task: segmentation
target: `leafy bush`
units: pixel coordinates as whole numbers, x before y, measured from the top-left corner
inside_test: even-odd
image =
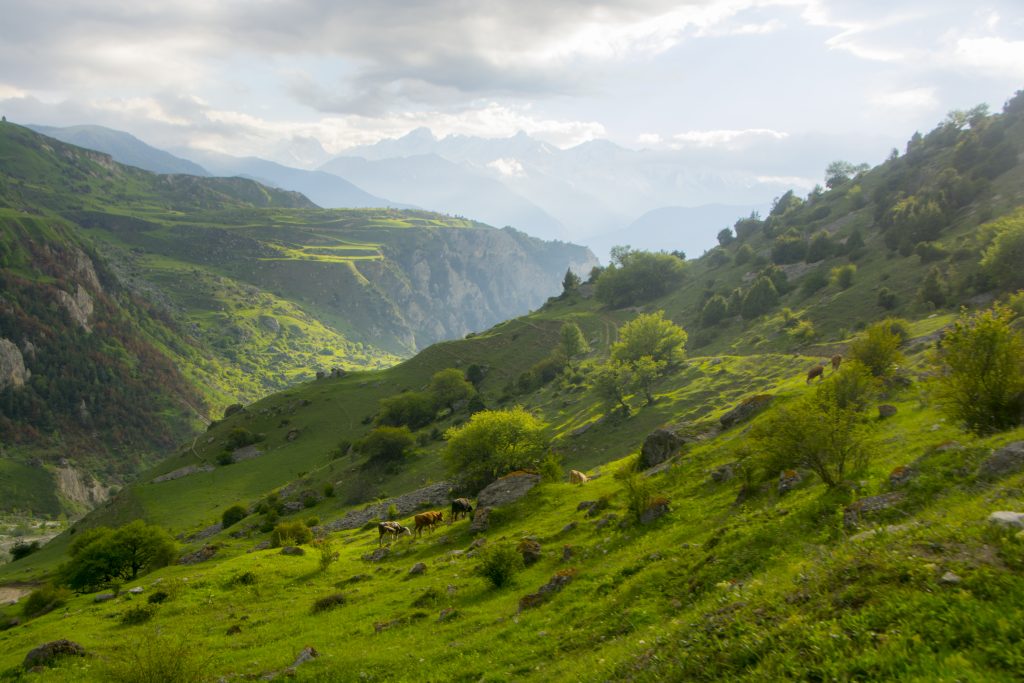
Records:
[[[746,319],[753,319],[769,311],[778,303],[779,295],[777,290],[771,279],[760,275],[743,297],[741,307],[741,316]]]
[[[412,452],[415,445],[415,440],[409,428],[405,426],[396,427],[386,426],[378,426],[356,444],[356,450],[368,457],[368,465],[386,465],[395,463],[402,460]]]
[[[339,593],[335,593],[316,600],[311,609],[312,614],[316,614],[336,608],[345,605],[347,601],[346,595]]]
[[[258,582],[258,577],[253,571],[245,571],[234,574],[227,582],[229,587],[240,586],[238,585],[249,586],[255,586]]]
[[[886,287],[883,287],[879,289],[877,297],[877,304],[888,311],[896,307],[897,301],[896,294]]]
[[[486,410],[474,414],[464,426],[450,428],[444,435],[448,443],[443,454],[452,472],[460,475],[469,486],[483,486],[511,471],[538,467],[548,450],[549,441],[546,435],[546,424],[519,406],[508,410]]]
[[[1024,209],[1019,209],[1013,213],[983,226],[996,234],[990,246],[983,253],[981,264],[985,271],[997,284],[1002,291],[1011,291],[1024,288],[1024,269],[1020,268],[1024,262]]]
[[[937,380],[939,397],[947,413],[953,418],[964,423],[970,431],[981,434],[1007,429],[1020,423],[1024,397],[1024,340],[1019,333],[1011,328],[1012,313],[1005,307],[998,306],[974,315],[963,314],[942,340],[939,356],[941,374]]]
[[[260,434],[255,434],[248,430],[242,427],[235,427],[229,433],[227,439],[227,447],[232,450],[250,445],[264,440],[264,435]]]
[[[430,394],[423,392],[407,392],[396,396],[380,400],[378,414],[376,420],[379,425],[394,427],[406,426],[411,429],[418,429],[431,423],[436,415],[436,405],[434,399]]]
[[[318,553],[318,562],[320,570],[323,573],[327,571],[331,565],[339,559],[339,552],[335,550],[335,547],[329,538],[322,538],[314,542],[314,546]]]
[[[248,514],[248,510],[244,506],[236,504],[226,509],[222,514],[222,527],[226,529],[232,526],[245,518]]]
[[[284,545],[300,545],[312,541],[313,537],[312,532],[306,525],[301,522],[282,522],[275,527],[271,536],[271,541],[272,547],[280,547]]]
[[[808,245],[805,239],[793,231],[774,239],[771,251],[771,259],[773,263],[780,264],[787,264],[796,263],[805,260],[808,252]]]
[[[161,604],[165,602],[170,598],[170,594],[166,591],[162,590],[157,590],[149,595],[147,598],[147,602],[150,604]]]
[[[903,358],[899,348],[902,342],[900,334],[894,330],[895,321],[887,319],[870,325],[862,336],[852,342],[850,346],[850,356],[861,363],[874,377],[883,377],[888,375]]]
[[[634,471],[630,471],[622,476],[622,484],[626,499],[626,508],[635,521],[639,522],[641,517],[650,506],[654,492],[653,485],[650,479]]]
[[[704,326],[713,326],[725,319],[728,315],[728,303],[726,299],[720,295],[712,295],[704,305],[701,312],[701,324]]]
[[[120,623],[123,625],[138,625],[149,621],[155,614],[157,608],[150,603],[145,605],[138,605],[130,607],[121,615]]]
[[[858,406],[843,400],[843,394],[835,381],[826,381],[817,386],[813,394],[808,395],[791,405],[777,409],[771,417],[756,426],[753,432],[755,442],[763,453],[762,462],[768,476],[773,476],[783,470],[805,467],[814,471],[829,488],[838,487],[844,482],[848,474],[867,465],[871,452],[868,441],[871,425],[864,417]]]
[[[70,593],[67,589],[51,584],[47,584],[31,592],[23,604],[21,610],[23,616],[27,618],[33,618],[47,613],[64,605],[70,597]]]
[[[159,682],[200,683],[206,679],[209,666],[209,657],[200,657],[193,638],[182,636],[171,637],[156,631],[139,638],[131,643],[103,665],[102,679],[111,683],[155,683]]]
[[[16,561],[28,556],[39,550],[41,548],[39,541],[32,541],[27,543],[22,541],[17,541],[9,550],[9,554],[11,555],[12,561]]]
[[[832,283],[842,290],[848,289],[852,285],[857,268],[854,264],[847,264],[842,266],[838,266],[832,269],[830,273],[830,279]]]
[[[485,546],[480,552],[481,562],[477,570],[479,574],[489,581],[493,587],[500,588],[510,584],[513,580],[516,573],[522,569],[524,565],[523,558],[513,545],[506,543]]]
[[[822,289],[828,285],[829,279],[824,269],[819,268],[807,274],[802,280],[800,286],[801,291],[806,297]]]
[[[447,368],[434,374],[428,387],[428,391],[435,401],[435,406],[442,406],[453,410],[456,403],[462,400],[467,400],[476,393],[474,386],[468,381],[460,370],[453,368]]]
[[[817,262],[831,257],[836,252],[836,246],[829,234],[825,231],[818,231],[812,238],[805,257],[806,262],[811,263]]]
[[[933,266],[926,275],[918,292],[918,296],[923,302],[932,304],[936,307],[940,307],[945,305],[947,300],[946,289],[946,285],[939,268]]]
[[[223,466],[227,466],[233,464],[235,462],[233,453],[229,450],[225,450],[216,455],[216,461],[218,465]]]
[[[737,250],[734,256],[734,265],[743,265],[750,262],[754,259],[755,253],[752,247],[748,244],[742,244]]]

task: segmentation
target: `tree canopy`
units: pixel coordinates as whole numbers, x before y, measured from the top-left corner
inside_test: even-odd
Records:
[[[602,271],[596,282],[595,296],[599,301],[613,307],[624,307],[651,300],[665,294],[682,282],[685,276],[686,268],[684,261],[671,254],[632,250],[628,246],[612,248],[612,263]]]
[[[501,476],[515,470],[538,467],[547,453],[549,442],[546,431],[548,425],[519,406],[506,410],[485,410],[474,414],[465,425],[453,427],[445,432],[446,446],[444,456],[452,472],[462,477],[468,486],[480,488]]]
[[[611,356],[613,360],[634,365],[646,356],[657,362],[670,364],[682,358],[687,340],[687,332],[664,317],[664,310],[648,314],[642,314],[623,325],[619,331],[619,341],[611,346]]]
[[[71,559],[59,569],[60,581],[75,590],[84,591],[93,589],[115,580],[134,580],[141,572],[164,566],[174,560],[176,544],[169,534],[161,528],[137,520],[117,529],[99,527],[88,531],[73,542],[70,547]]]

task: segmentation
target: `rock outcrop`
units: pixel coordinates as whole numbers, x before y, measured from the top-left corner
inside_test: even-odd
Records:
[[[639,469],[644,470],[661,464],[676,454],[685,442],[673,432],[666,429],[658,429],[646,437],[642,446],[638,465]]]
[[[519,471],[508,474],[493,482],[478,493],[478,507],[494,507],[511,504],[523,497],[540,482],[540,475],[532,473]]]
[[[66,310],[73,321],[88,333],[92,331],[90,323],[94,308],[93,299],[81,284],[78,284],[74,296],[63,290],[58,290],[56,295],[59,304]]]
[[[21,352],[16,344],[6,339],[0,339],[0,391],[9,387],[16,389],[22,388],[31,376],[31,372],[27,369]]]

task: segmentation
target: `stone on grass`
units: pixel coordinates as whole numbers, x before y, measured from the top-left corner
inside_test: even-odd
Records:
[[[773,395],[763,394],[758,394],[750,397],[744,400],[734,408],[721,416],[720,421],[721,426],[726,429],[749,419],[761,411],[769,405],[773,399]]]
[[[370,562],[379,562],[387,558],[391,553],[390,547],[380,547],[376,549],[371,553],[366,554],[362,556],[362,560]]]
[[[897,408],[890,404],[883,404],[878,406],[878,415],[879,419],[887,419],[894,416],[897,412]]]
[[[216,544],[211,545],[205,545],[199,549],[191,553],[186,554],[179,558],[178,563],[184,565],[191,565],[206,561],[212,558],[218,551],[220,546]]]
[[[1008,444],[997,450],[980,465],[978,471],[978,478],[986,480],[992,480],[1002,478],[1024,470],[1024,440]]]
[[[803,481],[803,477],[798,470],[789,469],[780,473],[777,488],[778,494],[783,494],[793,489]]]
[[[296,556],[302,556],[306,554],[304,549],[300,547],[294,546],[284,546],[281,550],[281,555]]]
[[[1024,529],[1024,512],[1004,511],[997,511],[990,514],[988,518],[989,522],[998,526],[1010,529]]]
[[[948,585],[955,585],[960,584],[962,580],[960,576],[951,571],[946,571],[940,579],[940,583]]]
[[[901,492],[890,492],[860,499],[852,503],[844,509],[843,516],[844,524],[848,527],[855,527],[863,518],[891,508],[898,504],[905,498],[905,494]]]
[[[478,493],[478,508],[502,506],[516,502],[524,496],[540,482],[540,474],[521,471],[517,471],[506,475],[493,482]]]
[[[128,590],[127,593],[135,595],[140,594],[144,592],[144,588],[140,586],[136,586]]]
[[[422,562],[418,562],[412,566],[409,571],[409,575],[419,575],[423,574],[426,570],[426,565]]]
[[[108,601],[113,600],[117,597],[115,593],[103,593],[95,595],[93,599],[94,603],[100,603]]]
[[[452,620],[458,617],[459,613],[457,609],[451,608],[445,608],[440,611],[438,619],[439,622],[444,622]]]
[[[48,642],[33,649],[27,654],[23,662],[23,668],[29,669],[52,666],[61,658],[69,656],[85,657],[86,651],[82,646],[72,641],[61,639],[54,641]]]
[[[916,472],[912,467],[900,465],[893,469],[888,476],[889,485],[894,488],[898,488],[905,485],[916,476]]]
[[[646,437],[642,446],[637,467],[643,471],[666,461],[677,453],[683,444],[683,440],[678,437],[674,432],[664,429],[657,429]]]
[[[652,499],[648,506],[640,516],[640,524],[650,524],[666,514],[670,511],[670,502],[667,498],[659,497]]]
[[[473,533],[478,533],[487,531],[489,524],[489,517],[491,510],[489,507],[479,507],[475,510],[473,519],[469,530]]]
[[[517,550],[522,556],[525,565],[529,566],[539,561],[542,557],[541,545],[538,541],[531,539],[523,539],[518,545]]]

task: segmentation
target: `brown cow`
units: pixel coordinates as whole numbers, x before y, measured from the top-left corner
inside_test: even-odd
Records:
[[[417,537],[422,535],[422,531],[425,527],[432,532],[437,524],[443,520],[443,512],[439,511],[431,511],[429,512],[421,513],[414,516],[414,528]]]
[[[411,530],[407,527],[400,524],[394,521],[383,521],[378,524],[379,538],[379,546],[383,544],[384,537],[389,536],[389,542],[394,539],[400,536],[411,536]]]
[[[575,484],[581,485],[586,483],[589,481],[589,477],[582,472],[575,470],[570,470],[569,475],[569,479],[570,483]]]
[[[831,359],[831,363],[833,371],[834,372],[838,370],[840,366],[843,359],[842,355],[836,354]]]
[[[818,378],[819,381],[823,380],[825,367],[824,365],[816,365],[809,370],[807,374],[806,383],[809,385],[814,378]]]

